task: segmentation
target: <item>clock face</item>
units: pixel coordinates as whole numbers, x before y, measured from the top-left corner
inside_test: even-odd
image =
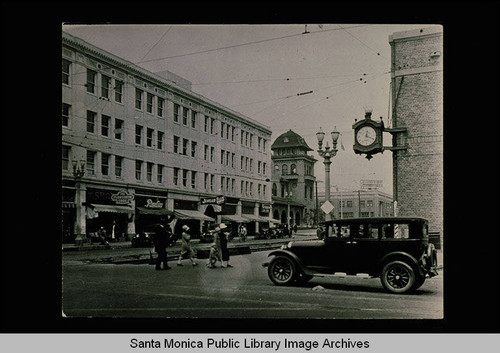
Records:
[[[357,133],[356,135],[356,139],[359,144],[363,146],[368,146],[374,143],[376,139],[376,132],[374,128],[370,126],[365,126],[361,128],[360,128]]]

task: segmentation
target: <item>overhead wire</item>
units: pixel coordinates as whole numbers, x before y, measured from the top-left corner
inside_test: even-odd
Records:
[[[200,54],[222,50],[240,47],[250,45],[262,43],[272,41],[289,38],[301,36],[305,33],[298,33],[300,34],[295,34],[278,37],[261,40],[232,45],[216,48],[199,51],[188,53],[169,56],[164,57],[160,58],[147,60],[143,60],[136,63],[145,63],[163,60],[182,57]],[[332,28],[334,29],[321,30],[323,31],[309,32],[308,34],[322,33],[326,32],[335,31],[341,30],[343,28]],[[369,25],[354,25],[347,28],[351,28],[364,27]]]
[[[149,50],[138,62],[140,62],[153,50],[166,35],[170,30],[173,27],[171,26],[170,25],[161,37]]]
[[[339,27],[352,37],[369,49],[373,52],[377,54],[377,56],[379,56],[387,60],[387,58],[386,58],[378,52],[369,46],[358,38],[348,31],[347,30],[347,29],[343,27],[339,24],[338,25]]]

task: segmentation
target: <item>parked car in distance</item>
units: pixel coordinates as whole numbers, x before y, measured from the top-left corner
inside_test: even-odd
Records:
[[[271,252],[272,260],[264,265],[268,267],[268,275],[272,282],[278,285],[289,285],[295,283],[304,283],[316,276],[324,277],[340,273],[348,275],[367,274],[372,277],[380,277],[383,287],[391,293],[404,293],[416,290],[421,287],[426,279],[437,275],[437,260],[436,251],[433,244],[429,243],[428,228],[428,221],[422,218],[398,217],[373,217],[371,218],[361,218],[339,219],[320,223],[324,230],[324,235],[321,239],[310,241],[292,241],[278,250]]]
[[[137,247],[154,247],[154,238],[156,231],[157,224],[150,224],[145,226],[144,226],[140,232],[136,234],[136,236],[131,239],[131,246],[136,248]],[[169,247],[173,245],[177,239],[173,235],[170,239]]]

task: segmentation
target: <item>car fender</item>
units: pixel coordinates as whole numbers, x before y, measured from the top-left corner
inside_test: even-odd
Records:
[[[394,252],[387,254],[383,257],[380,259],[377,273],[380,275],[383,267],[387,263],[391,261],[395,261],[400,260],[406,262],[416,270],[422,275],[423,274],[423,270],[420,265],[419,267],[418,261],[416,258],[411,255],[405,252],[397,251],[399,252]]]
[[[273,256],[285,256],[291,258],[294,263],[297,267],[298,271],[303,273],[305,274],[312,275],[312,273],[306,269],[299,257],[298,257],[293,253],[287,250],[281,249],[280,250],[276,250],[271,252],[268,256],[268,257]]]

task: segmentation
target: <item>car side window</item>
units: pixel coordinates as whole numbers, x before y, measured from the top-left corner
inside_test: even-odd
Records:
[[[410,232],[409,225],[410,224],[402,223],[397,223],[399,224],[394,224],[394,238],[397,239],[409,239]]]
[[[379,225],[377,224],[370,224],[369,227],[368,232],[369,230],[369,238],[374,239],[378,239],[379,237]]]
[[[394,232],[393,225],[388,223],[389,224],[382,224],[381,228],[382,232],[382,239],[393,239],[394,237]]]

